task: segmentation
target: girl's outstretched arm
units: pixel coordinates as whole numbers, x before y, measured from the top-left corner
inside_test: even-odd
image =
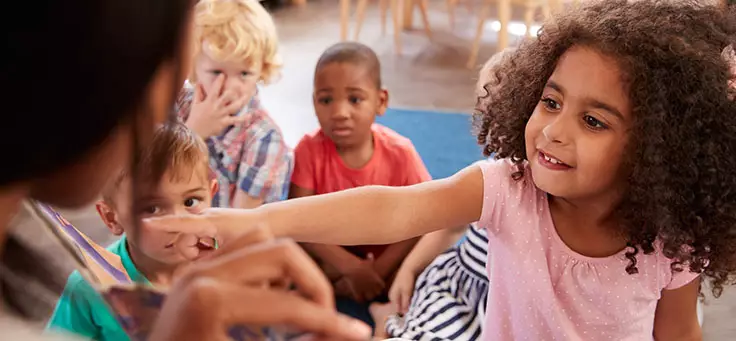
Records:
[[[436,180],[405,187],[393,187],[371,186],[268,204],[250,210],[234,209],[209,209],[198,215],[171,216],[146,219],[145,224],[149,228],[199,237],[214,237],[223,245],[236,239],[245,232],[258,228],[277,237],[290,237],[300,242],[340,245],[389,244],[426,234],[433,231],[465,225],[480,220],[483,200],[483,175],[478,165],[472,165],[446,179]]]
[[[334,193],[303,198],[270,204],[252,211],[252,218],[265,223],[276,236],[292,237],[298,241],[342,245],[377,244],[389,244],[426,234],[437,230],[465,225],[476,221],[480,218],[483,200],[483,176],[479,166],[473,165],[448,178],[421,183],[413,186],[398,187],[369,186]]]

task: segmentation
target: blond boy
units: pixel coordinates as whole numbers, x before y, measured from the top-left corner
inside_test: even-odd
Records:
[[[258,97],[258,85],[267,83],[277,75],[281,65],[277,50],[278,42],[275,27],[271,17],[257,0],[202,0],[195,7],[193,44],[194,48],[194,65],[187,83],[179,96],[176,107],[177,113],[187,126],[205,139],[210,153],[210,166],[216,174],[220,188],[213,200],[213,206],[226,207],[253,208],[265,203],[286,199],[293,160],[293,153],[285,144],[281,131],[262,106]]]

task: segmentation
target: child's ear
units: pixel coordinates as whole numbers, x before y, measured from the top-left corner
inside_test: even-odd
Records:
[[[376,115],[379,116],[383,116],[385,113],[387,109],[389,97],[389,94],[387,90],[388,89],[382,88],[379,91],[379,102],[378,109]]]
[[[211,180],[210,191],[211,189],[210,196],[212,198],[214,198],[219,189],[219,185],[217,179],[213,179]]]
[[[99,201],[96,205],[97,211],[103,221],[114,235],[118,236],[124,233],[124,230],[119,221],[116,213],[107,203],[103,201]]]

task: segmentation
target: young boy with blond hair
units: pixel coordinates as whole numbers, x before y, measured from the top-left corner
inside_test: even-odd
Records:
[[[166,286],[170,284],[173,272],[181,265],[189,262],[174,246],[175,235],[164,232],[148,230],[144,227],[139,230],[134,229],[134,219],[169,214],[195,214],[211,206],[212,193],[217,189],[216,181],[211,179],[209,169],[207,147],[201,138],[180,123],[171,123],[163,126],[156,131],[150,146],[142,154],[136,167],[136,187],[134,191],[130,172],[124,171],[103,190],[103,199],[97,203],[98,213],[111,232],[122,237],[106,249],[118,256],[129,277],[133,282],[157,286]],[[63,293],[49,322],[49,329],[73,333],[95,340],[130,340],[100,295],[82,276],[76,271],[70,275]]]
[[[195,6],[194,25],[194,65],[189,78],[178,98],[175,109],[187,126],[205,139],[210,153],[210,166],[216,174],[220,188],[213,201],[213,206],[224,207],[253,208],[265,203],[285,199],[288,192],[289,180],[293,165],[293,154],[284,141],[281,131],[262,106],[258,96],[258,84],[266,84],[278,74],[281,64],[277,51],[278,43],[275,26],[270,16],[257,0],[202,0]]]

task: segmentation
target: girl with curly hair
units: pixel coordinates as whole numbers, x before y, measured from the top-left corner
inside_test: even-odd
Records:
[[[370,306],[371,315],[376,323],[375,337],[395,337],[410,340],[477,340],[481,335],[484,315],[487,303],[488,281],[485,270],[487,256],[488,240],[485,230],[466,225],[455,229],[443,229],[423,236],[399,267],[389,291],[389,303],[375,303]],[[499,66],[509,64],[503,60],[510,58],[513,50],[509,48],[495,55],[486,62],[480,71],[476,88],[476,96],[484,96],[488,92],[498,88],[499,82],[495,76]],[[430,311],[440,313],[426,313]]]
[[[476,118],[478,139],[486,154],[495,153],[496,161],[481,161],[448,178],[402,188],[368,187],[265,206],[255,210],[213,210],[198,216],[150,221],[159,228],[187,233],[214,233],[226,242],[248,225],[268,227],[276,236],[290,236],[299,241],[332,244],[385,244],[476,221],[488,233],[488,305],[483,331],[485,340],[692,340],[702,338],[695,311],[701,278],[709,281],[716,297],[736,276],[736,90],[727,85],[735,78],[721,52],[735,42],[736,16],[720,7],[681,1],[645,1],[605,0],[559,14],[544,25],[537,39],[523,43],[494,74],[501,85],[478,99]],[[440,316],[442,309],[425,311]]]

